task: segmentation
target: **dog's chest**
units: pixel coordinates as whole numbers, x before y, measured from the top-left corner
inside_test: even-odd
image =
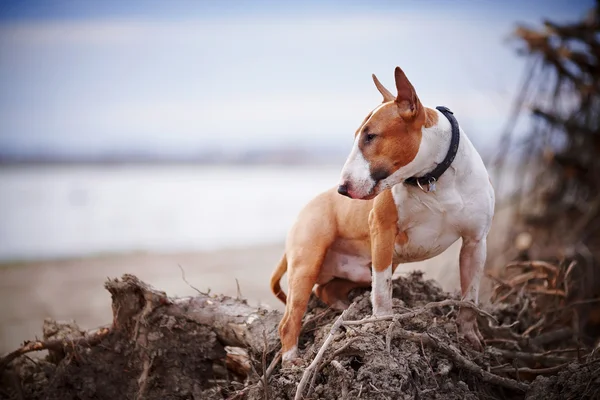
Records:
[[[395,244],[394,261],[403,263],[421,261],[434,257],[440,254],[460,238],[461,222],[463,218],[464,207],[462,199],[457,193],[431,193],[419,192],[402,188],[392,190],[398,213],[398,234]]]

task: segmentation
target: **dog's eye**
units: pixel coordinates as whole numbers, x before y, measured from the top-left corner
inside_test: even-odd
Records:
[[[365,135],[365,142],[368,143],[374,140],[376,136],[377,135],[373,134],[370,133]]]

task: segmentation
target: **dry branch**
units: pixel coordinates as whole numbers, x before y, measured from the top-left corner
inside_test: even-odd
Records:
[[[86,333],[83,337],[79,337],[71,339],[60,338],[41,341],[34,341],[26,342],[23,346],[0,359],[0,373],[15,359],[20,356],[31,352],[47,350],[65,351],[77,347],[91,347],[97,344],[111,332],[108,328],[102,328]]]
[[[298,385],[295,396],[295,400],[300,400],[305,387],[312,374],[317,372],[320,361],[333,339],[335,334],[344,322],[344,318],[348,313],[355,305],[353,302],[348,309],[347,309],[337,318],[323,344],[319,350],[317,354],[311,363],[306,369],[303,374],[299,384]]]
[[[448,299],[437,302],[431,302],[419,309],[409,312],[401,314],[397,314],[386,316],[365,318],[361,320],[351,321],[345,321],[343,324],[347,326],[356,325],[361,325],[366,323],[382,321],[386,321],[394,319],[401,321],[413,318],[426,312],[434,308],[440,308],[449,306],[469,308],[474,310],[479,314],[497,323],[498,323],[497,319],[489,313],[482,310],[474,304],[470,302]]]

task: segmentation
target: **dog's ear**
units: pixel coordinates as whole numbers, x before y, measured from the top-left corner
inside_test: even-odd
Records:
[[[395,98],[391,92],[384,87],[375,75],[376,74],[372,74],[373,82],[374,80],[375,85],[380,93],[382,94],[384,103],[387,102],[395,100]]]
[[[416,116],[420,107],[420,103],[414,88],[400,67],[396,67],[395,72],[395,82],[398,93],[395,100],[398,104],[401,110],[401,112],[407,116]]]

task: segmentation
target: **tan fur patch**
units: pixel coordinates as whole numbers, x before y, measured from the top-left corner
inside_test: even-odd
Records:
[[[371,237],[372,259],[372,268],[379,273],[389,267],[392,263],[394,248],[394,243],[398,230],[397,226],[398,216],[391,190],[386,190],[376,197],[373,208],[369,216],[369,222]]]
[[[403,245],[407,243],[408,241],[408,236],[406,232],[404,231],[398,233],[395,240],[395,244],[399,245]]]
[[[438,116],[435,110],[423,107],[412,85],[402,70],[397,67],[395,71],[396,86],[398,94],[395,100],[384,103],[369,114],[365,119],[355,134],[360,151],[369,165],[372,176],[388,176],[409,163],[416,157],[421,143],[423,126],[427,128],[435,125],[438,121]],[[374,78],[377,87],[381,92],[382,86],[376,78]]]
[[[425,128],[429,128],[436,125],[438,122],[438,115],[436,111],[432,109],[428,108],[425,108],[425,121],[424,126]]]
[[[394,102],[390,102],[381,107],[368,121],[362,128],[362,136],[359,143],[359,147],[363,155],[370,165],[372,171],[380,169],[388,171],[390,174],[409,163],[415,158],[420,146],[422,135],[422,130],[425,120],[425,113],[419,113],[415,119],[406,121],[402,116],[398,104]],[[377,135],[371,142],[367,142],[367,134]]]

